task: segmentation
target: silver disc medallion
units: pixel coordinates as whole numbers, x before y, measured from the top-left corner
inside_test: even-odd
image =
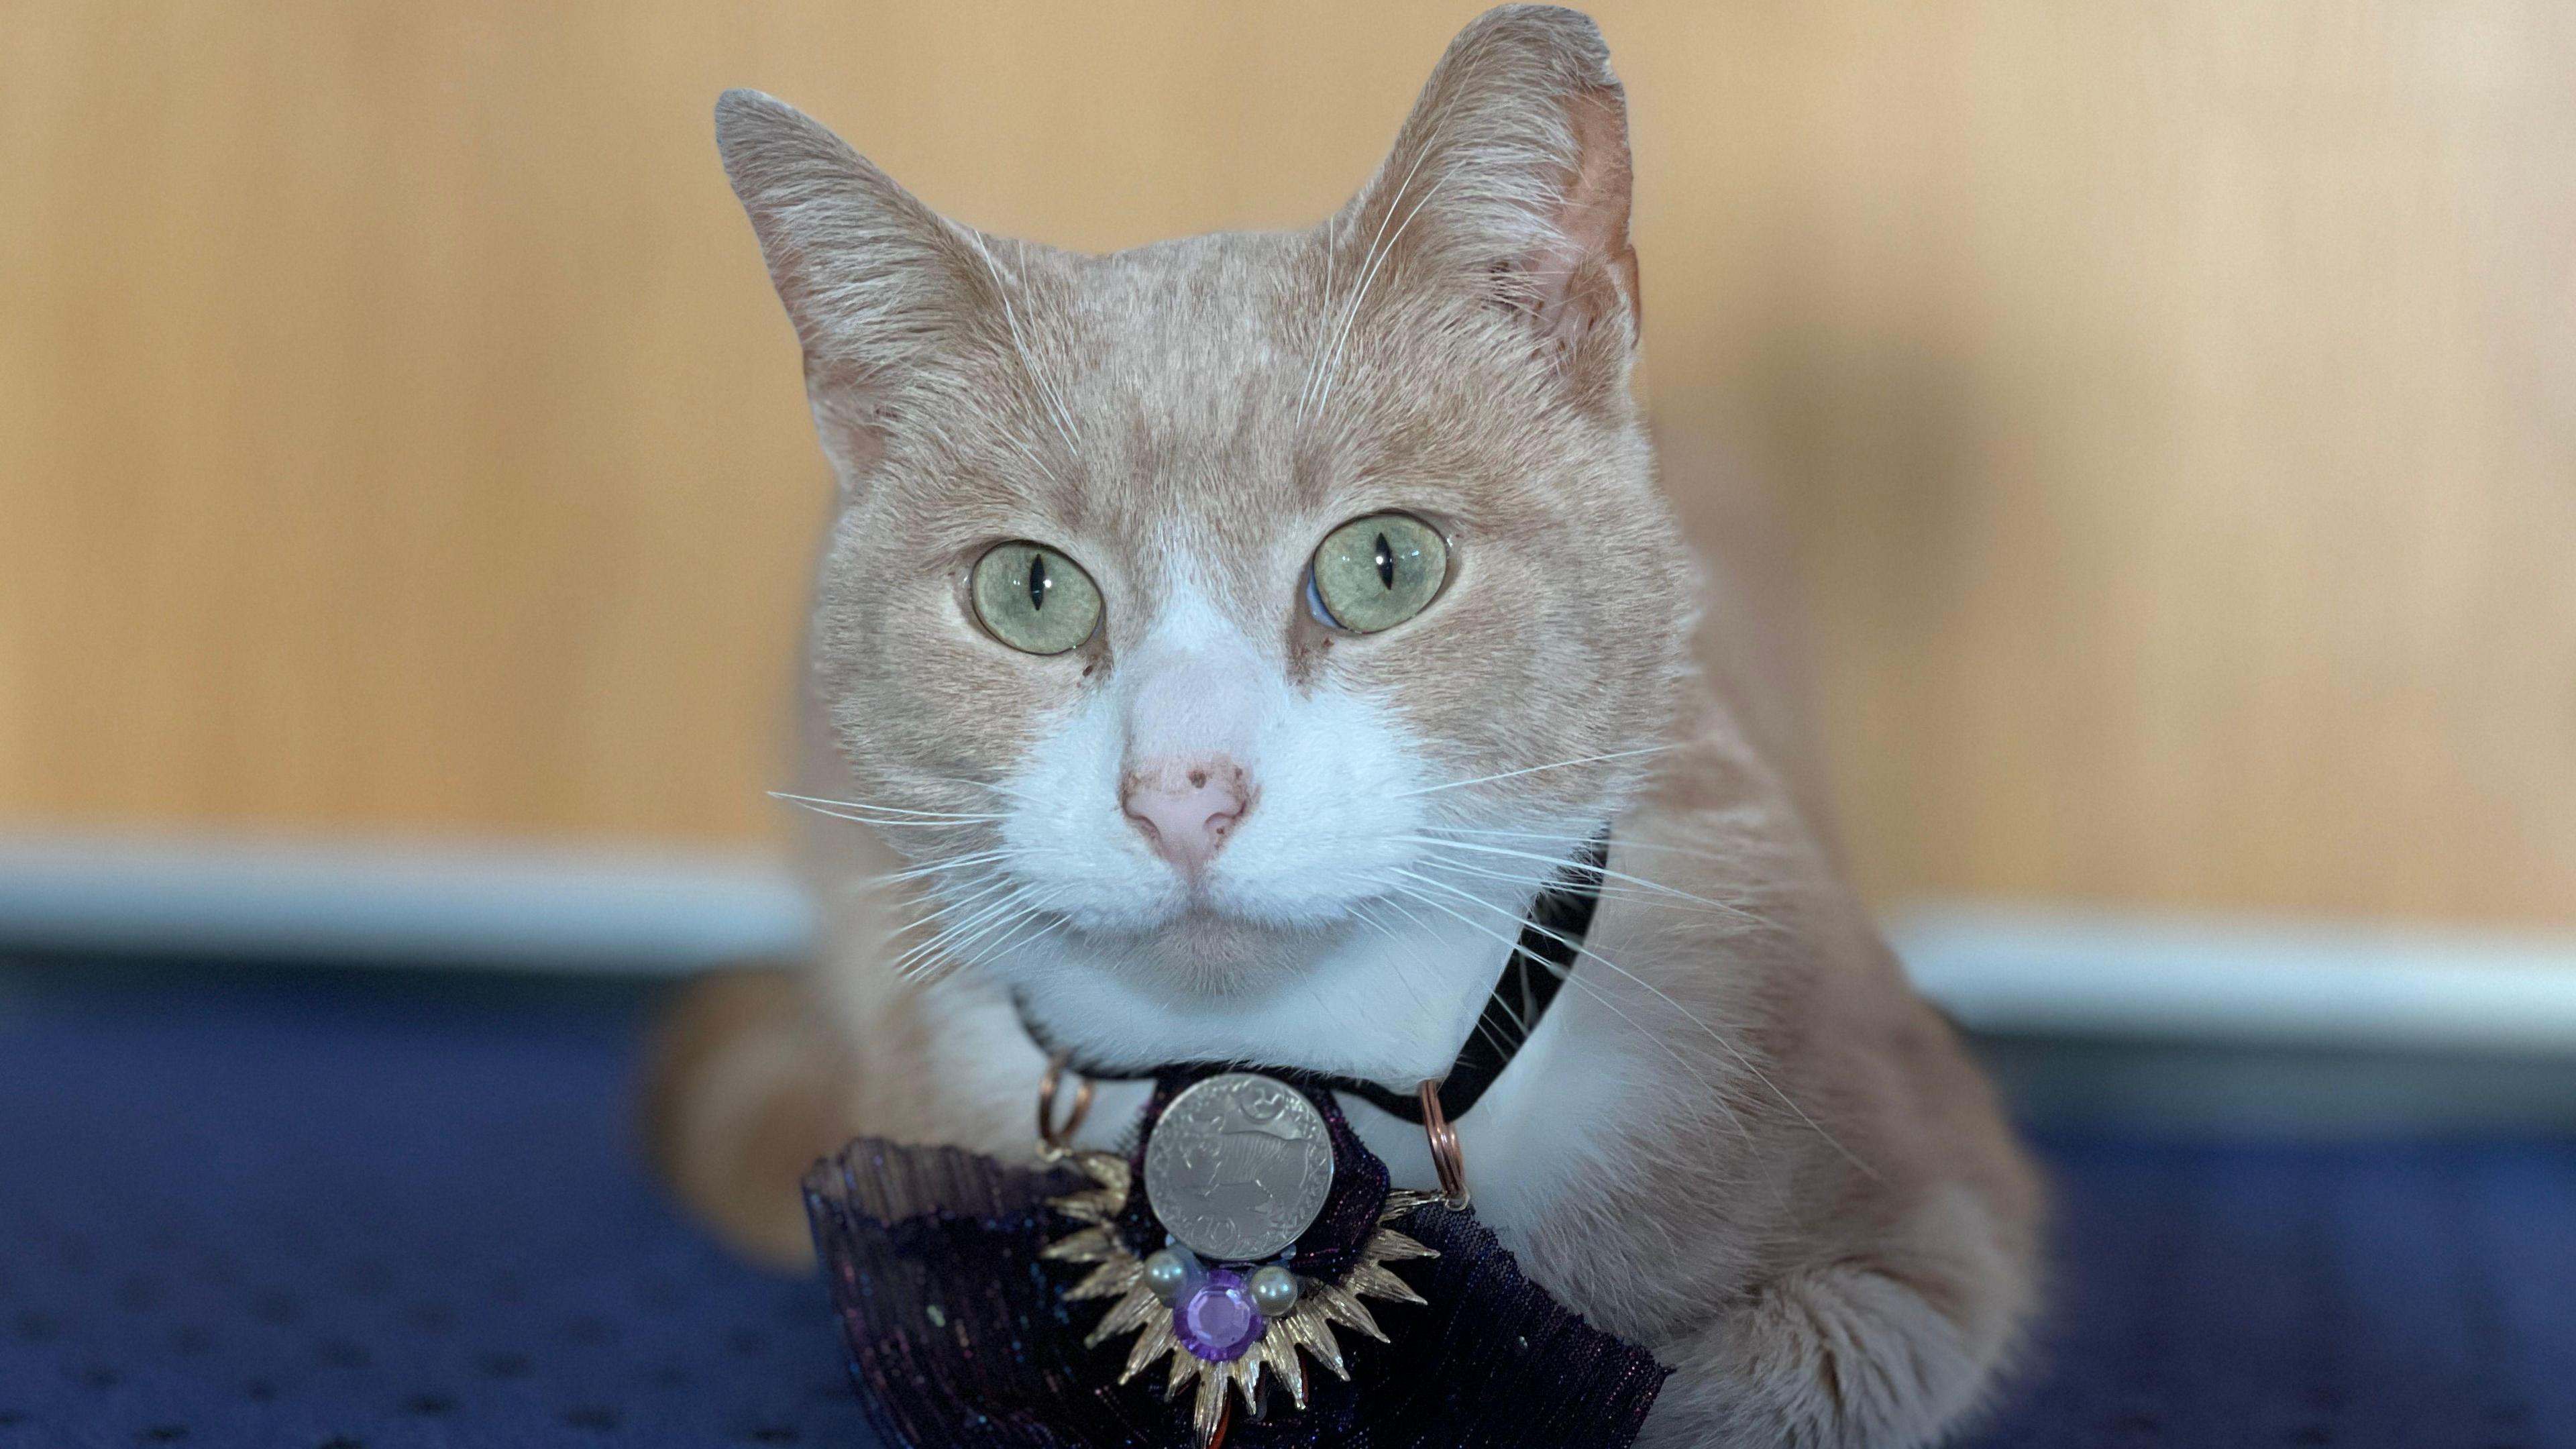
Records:
[[[1331,1186],[1335,1166],[1328,1129],[1318,1109],[1297,1090],[1264,1075],[1239,1071],[1211,1077],[1177,1094],[1154,1126],[1145,1154],[1144,1179],[1152,1211],[1166,1230],[1200,1257],[1217,1261],[1251,1261],[1270,1257],[1294,1242],[1321,1213]]]

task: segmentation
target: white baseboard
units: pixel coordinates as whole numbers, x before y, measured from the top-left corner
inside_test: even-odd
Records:
[[[0,837],[0,949],[182,957],[532,969],[631,974],[682,974],[725,963],[790,957],[806,948],[812,915],[794,881],[770,858],[726,852],[275,838],[101,836]]]
[[[1920,988],[1970,1029],[2003,1034],[2093,1036],[2372,1049],[2576,1053],[2576,933],[2553,935],[2420,925],[2304,921],[1940,901],[1894,913],[1889,934]]]

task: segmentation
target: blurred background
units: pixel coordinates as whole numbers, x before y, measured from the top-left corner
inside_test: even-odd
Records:
[[[668,1322],[677,1361],[746,1364],[788,1339],[766,1318],[714,1332],[671,1305],[724,1303],[821,1331],[805,1298],[762,1308],[662,1217],[621,1136],[652,978],[799,950],[808,917],[780,867],[786,712],[803,585],[827,493],[791,338],[710,141],[714,95],[748,84],[815,114],[934,205],[976,226],[1091,250],[1216,228],[1306,225],[1356,189],[1474,3],[1263,3],[114,3],[0,0],[0,969],[0,1127],[0,1219],[40,1297],[0,1346],[0,1426],[77,1423],[121,1393],[133,1434],[168,1443],[125,1319],[83,1335],[85,1232],[167,1187],[144,1163],[182,1153],[221,1189],[237,1261],[309,1264],[289,1303],[329,1303],[374,1260],[307,1248],[309,1223],[430,1244],[419,1291],[598,1363],[458,1346],[451,1379],[331,1411],[389,1445],[509,1379],[574,1439],[622,1422],[607,1385],[645,1353],[524,1285],[641,1262],[630,1238],[554,1239],[563,1204],[668,1241],[616,1323]],[[2134,1444],[2178,1423],[2192,1351],[2278,1366],[2314,1415],[2450,1415],[2390,1444],[2519,1439],[2548,1403],[2576,1435],[2576,1373],[2461,1409],[2426,1382],[2566,1314],[2532,1299],[2576,1183],[2566,1155],[2442,1157],[2423,1137],[2564,1135],[2576,1121],[2576,86],[2576,8],[2501,0],[2146,0],[2136,3],[1603,0],[1595,6],[1631,95],[1651,411],[1674,449],[1725,460],[1781,504],[1811,602],[1821,710],[1856,868],[1924,988],[1972,1028],[2027,1119],[2400,1144],[2351,1156],[2236,1157],[2051,1139],[2071,1224],[2140,1264],[2068,1279],[2114,1325],[2130,1292],[2248,1293],[2228,1338],[2175,1330],[2144,1358],[2109,1328],[2059,1407]],[[352,1341],[406,1345],[379,1366],[441,1363],[433,1311],[390,1306],[335,1339],[262,1297],[221,1310],[277,1336],[279,1363],[227,1381],[268,1406]],[[675,1367],[656,1420],[773,1444],[843,1429],[703,1403]],[[315,1008],[299,962],[401,967],[402,1003]],[[2311,1327],[2398,1325],[2382,1365],[2318,1379]],[[2469,1220],[2484,1224],[2429,1316],[2416,1247]],[[114,976],[148,1004],[94,1018],[36,1004]],[[525,1257],[510,1287],[471,1288],[496,1243]],[[2249,1399],[2174,1443],[2235,1442]],[[527,986],[571,966],[615,1000]],[[1694,529],[1727,526],[1713,499],[1682,494]],[[172,1208],[164,1234],[193,1240],[203,1207]],[[802,1337],[782,1384],[829,1358]]]
[[[821,117],[931,202],[979,226],[1094,250],[1204,229],[1306,224],[1356,189],[1470,4],[1229,5],[101,5],[20,1],[0,42],[0,810],[13,831],[326,832],[334,836],[768,847],[799,590],[826,493],[789,337],[710,145],[709,101],[725,85],[764,87]],[[1883,902],[1929,894],[2560,928],[2576,926],[2576,96],[2576,15],[2507,3],[1716,5],[1612,0],[1597,7],[1633,100],[1652,408],[1663,428],[1720,443],[1790,509],[1815,608],[1825,712],[1860,871]]]
[[[478,5],[20,3],[0,12],[0,833],[0,928],[83,937],[149,913],[249,912],[244,861],[291,897],[298,868],[338,870],[318,896],[351,926],[358,878],[399,894],[432,866],[465,871],[464,890],[612,861],[655,897],[724,879],[654,929],[794,934],[769,881],[791,650],[826,479],[802,407],[795,350],[712,154],[708,103],[726,85],[767,88],[821,117],[934,204],[978,226],[1096,250],[1212,228],[1302,225],[1341,203],[1380,156],[1432,59],[1475,5]],[[1819,690],[1858,873],[1894,916],[1923,901],[2079,908],[2096,924],[2173,911],[2507,934],[2520,961],[2576,926],[2576,91],[2576,15],[2517,3],[1716,5],[1614,0],[1597,8],[1632,96],[1652,412],[1675,445],[1730,459],[1785,506],[1814,608]]]

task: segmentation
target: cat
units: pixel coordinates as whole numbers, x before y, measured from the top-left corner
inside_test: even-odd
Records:
[[[789,1263],[806,1253],[796,1176],[857,1132],[1032,1159],[1034,1089],[1048,1061],[1022,1017],[1088,1062],[1236,1061],[1350,1076],[1406,1092],[1456,1059],[1538,894],[1599,837],[1609,851],[1596,915],[1554,1007],[1457,1129],[1475,1209],[1540,1284],[1672,1367],[1643,1444],[1905,1446],[1940,1439],[1993,1395],[2037,1301],[2043,1189],[1949,1025],[1909,989],[1846,882],[1795,681],[1789,607],[1759,528],[1724,528],[1706,565],[1682,544],[1632,384],[1641,331],[1624,95],[1595,25],[1575,11],[1515,5],[1478,18],[1449,47],[1377,173],[1339,214],[1307,232],[1209,235],[1090,257],[984,234],[939,217],[815,122],[768,96],[734,91],[718,104],[718,145],[803,349],[811,413],[839,485],[805,641],[804,857],[828,920],[822,957],[804,972],[733,975],[699,989],[671,1019],[653,1091],[658,1154],[681,1193],[746,1250]],[[1354,1098],[1344,1108],[1402,1185],[1434,1185],[1422,1128]],[[1141,1110],[1142,1083],[1102,1081],[1085,1140],[1108,1146]]]

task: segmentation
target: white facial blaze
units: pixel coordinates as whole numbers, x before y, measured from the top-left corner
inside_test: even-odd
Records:
[[[1423,789],[1435,780],[1393,712],[1340,691],[1293,686],[1277,643],[1262,644],[1191,589],[1169,600],[1144,639],[1118,657],[1110,679],[1032,748],[1026,766],[1007,783],[1006,872],[1071,925],[987,963],[1066,1044],[1148,1062],[1228,1055],[1379,1074],[1443,1069],[1481,1004],[1505,945],[1438,911],[1389,905],[1389,884],[1422,862]],[[1194,883],[1156,851],[1121,807],[1121,779],[1151,761],[1228,758],[1243,770],[1250,803]],[[1251,987],[1202,996],[1133,969],[1135,938],[1167,928],[1187,931],[1212,919],[1269,928],[1286,970],[1250,973]]]
[[[1276,661],[1264,659],[1247,638],[1193,593],[1174,598],[1154,630],[1118,669],[1127,762],[1216,754],[1229,755],[1249,768],[1265,724],[1284,712],[1288,703],[1284,677]]]
[[[1275,650],[1266,651],[1192,590],[1176,593],[1144,640],[1117,663],[1111,681],[1031,750],[1027,766],[1007,784],[1014,808],[1003,830],[1014,874],[1082,928],[1111,931],[1153,930],[1194,908],[1269,926],[1332,925],[1382,886],[1389,869],[1411,863],[1419,852],[1408,840],[1424,823],[1417,792],[1430,780],[1417,752],[1388,711],[1335,691],[1294,689]],[[1178,871],[1157,855],[1121,807],[1120,781],[1141,764],[1212,756],[1227,757],[1243,768],[1250,803],[1193,891]]]

